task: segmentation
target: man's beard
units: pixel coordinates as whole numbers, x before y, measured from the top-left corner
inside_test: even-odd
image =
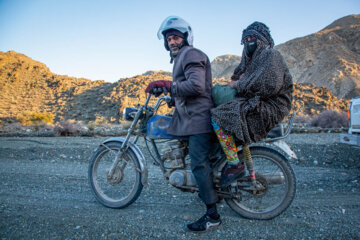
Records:
[[[169,46],[171,53],[171,54],[174,59],[177,55],[179,51],[183,44],[181,43],[179,44],[172,44]],[[176,47],[175,48],[175,49],[172,48]]]

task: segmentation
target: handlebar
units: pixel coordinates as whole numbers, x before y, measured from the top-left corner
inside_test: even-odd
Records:
[[[171,97],[169,96],[161,96],[163,97],[159,97],[154,105],[155,106],[149,109],[152,109],[155,113],[161,105],[161,102],[164,101],[167,103],[170,103],[171,101]],[[144,105],[145,109],[149,108],[148,104],[152,95],[153,94],[149,94],[147,97],[146,101]]]
[[[157,109],[160,105],[161,101],[165,101],[166,103],[170,103],[171,101],[171,97],[169,96],[162,96],[161,98],[160,96],[154,106],[154,109]]]

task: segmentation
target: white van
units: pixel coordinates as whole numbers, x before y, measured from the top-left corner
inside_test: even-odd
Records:
[[[358,98],[354,98],[350,101],[349,112],[348,110],[349,126],[349,134],[351,134],[360,133],[360,97],[356,97]]]
[[[360,146],[360,97],[356,97],[356,98],[351,99],[348,112],[349,125],[348,134],[340,134],[340,142],[343,143],[355,145]]]

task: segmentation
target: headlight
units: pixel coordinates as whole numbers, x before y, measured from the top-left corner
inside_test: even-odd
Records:
[[[130,107],[125,107],[127,108],[124,108],[123,112],[123,116],[125,120],[129,121],[133,121],[136,113],[137,113],[138,109]]]

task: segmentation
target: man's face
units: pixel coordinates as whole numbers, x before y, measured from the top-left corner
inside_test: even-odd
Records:
[[[181,43],[183,40],[184,39],[180,37],[175,35],[171,35],[167,38],[167,42],[169,47],[172,53],[173,52],[177,52],[179,49],[179,47]]]

